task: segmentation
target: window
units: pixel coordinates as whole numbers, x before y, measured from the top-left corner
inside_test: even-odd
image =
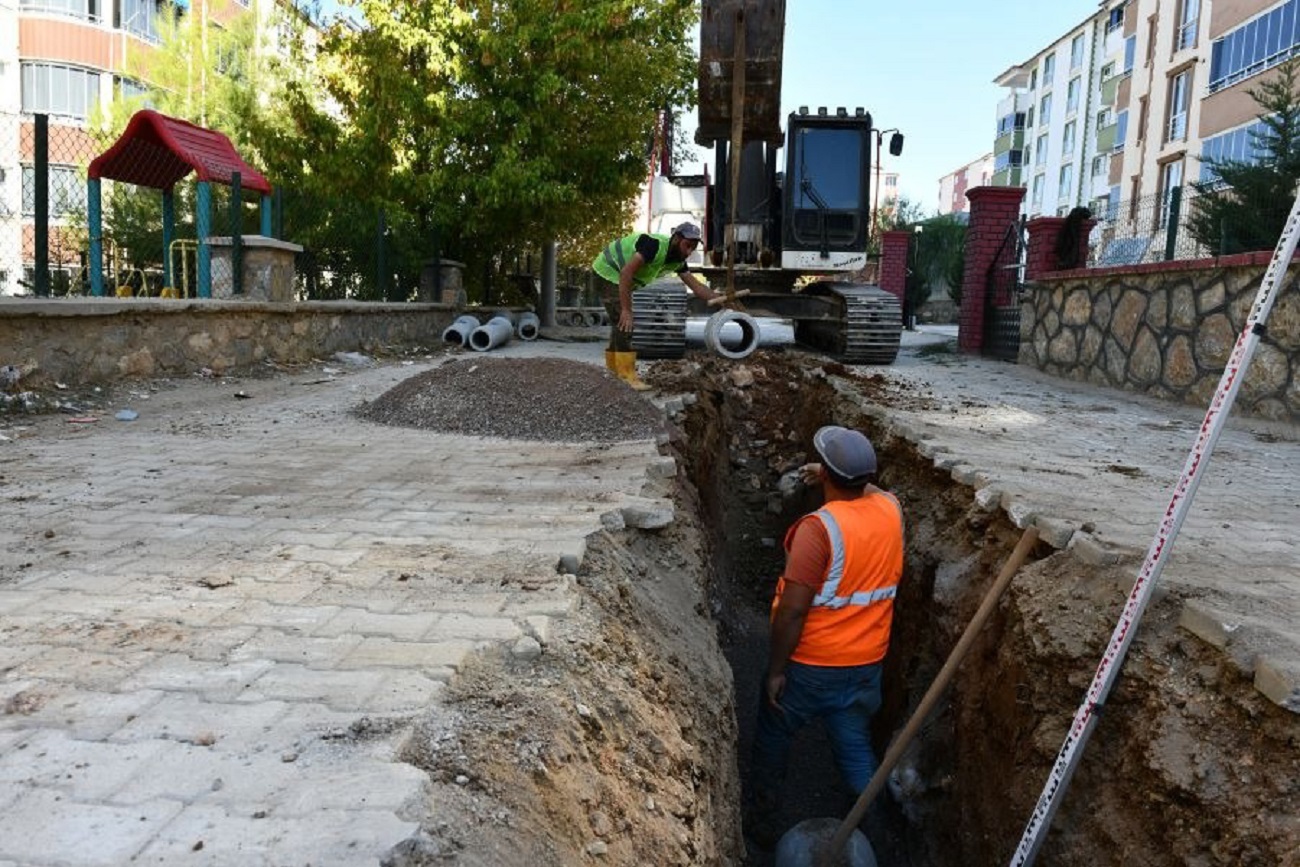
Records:
[[[1038,71],[1036,67],[1031,72],[1029,83],[1029,90],[1033,90],[1037,89],[1038,83]]]
[[[1044,179],[1044,175],[1040,173],[1035,176],[1032,183],[1031,204],[1035,209],[1041,208],[1043,197]]]
[[[97,73],[82,69],[58,64],[23,62],[21,66],[21,110],[26,113],[41,113],[83,120],[87,119],[91,108],[98,99],[99,77]]]
[[[1224,161],[1257,162],[1264,152],[1258,145],[1259,137],[1267,132],[1262,121],[1256,120],[1246,125],[1205,140],[1202,144],[1200,178],[1202,182],[1211,183],[1217,180],[1217,173],[1211,164],[1215,161]]]
[[[1034,107],[1030,106],[1026,112],[1025,125],[1028,129],[1034,127]]]
[[[1083,33],[1073,38],[1071,45],[1071,51],[1070,70],[1077,70],[1083,65],[1085,45],[1085,39]]]
[[[49,167],[48,187],[48,206],[51,219],[86,213],[87,203],[87,193],[85,180],[81,170],[74,166],[51,165]],[[30,165],[23,165],[21,180],[22,210],[25,217],[35,217],[36,199],[35,167]]]
[[[1136,44],[1136,35],[1126,37],[1124,52],[1124,61],[1123,74],[1127,75],[1131,73],[1135,64]]]
[[[1297,20],[1300,16],[1300,0],[1284,0],[1265,13],[1252,19],[1213,42],[1211,46],[1209,92],[1213,93],[1275,66],[1294,54],[1300,46],[1300,33],[1296,32]]]
[[[1022,155],[1022,151],[1018,149],[1013,149],[997,155],[995,157],[994,168],[996,173],[1014,167],[1019,167],[1023,164]]]
[[[1117,122],[1118,128],[1116,134],[1115,152],[1123,151],[1125,145],[1128,117],[1128,110],[1126,109],[1119,112],[1117,116]]]
[[[1109,10],[1107,22],[1105,29],[1106,35],[1114,31],[1119,29],[1123,26],[1124,18],[1124,6],[1122,5]]]
[[[1050,93],[1043,96],[1040,102],[1039,109],[1039,117],[1038,122],[1040,126],[1047,125],[1050,120],[1052,104],[1052,96]]]
[[[1115,76],[1115,66],[1114,62],[1109,62],[1102,66],[1100,71],[1099,78],[1100,81],[1104,82]]]
[[[1108,207],[1105,213],[1105,220],[1112,221],[1118,218],[1119,211],[1119,207],[1121,199],[1121,188],[1118,184],[1110,187],[1109,194],[1107,198]]]
[[[1067,116],[1078,111],[1081,87],[1081,79],[1078,77],[1071,79],[1067,87],[1067,101],[1066,110]]]
[[[1107,128],[1115,123],[1114,111],[1110,108],[1105,108],[1099,112],[1096,118],[1096,129],[1101,130]]]
[[[1042,76],[1043,86],[1050,87],[1054,78],[1055,60],[1055,54],[1044,57],[1042,68],[1043,70]]]
[[[94,22],[99,21],[100,0],[20,0],[20,9],[33,12],[41,12],[58,15],[63,15]]]
[[[1072,193],[1073,183],[1073,163],[1061,166],[1059,177],[1058,194],[1058,199],[1066,199],[1070,197]]]
[[[159,0],[119,0],[118,9],[118,17],[115,23],[117,27],[146,41],[157,44],[161,41],[158,24]]]
[[[1062,150],[1062,155],[1063,159],[1072,159],[1075,146],[1076,126],[1076,121],[1071,121],[1066,123],[1063,129]]]
[[[1175,75],[1170,81],[1169,89],[1169,120],[1167,131],[1166,141],[1181,141],[1187,139],[1187,120],[1190,90],[1191,69],[1187,69]]]
[[[1109,156],[1105,155],[1100,155],[1093,158],[1091,174],[1094,179],[1108,174],[1109,168]]]
[[[1042,166],[1046,164],[1048,151],[1048,134],[1043,134],[1038,137],[1035,149],[1036,159],[1036,165]]]
[[[1183,174],[1183,159],[1179,158],[1163,166],[1161,176],[1161,205],[1158,220],[1157,227],[1162,228],[1168,224],[1172,206],[1174,190],[1181,189]]]
[[[1175,51],[1195,47],[1197,43],[1197,33],[1199,21],[1199,14],[1200,0],[1181,0],[1181,6],[1179,14],[1179,22],[1175,37]]]

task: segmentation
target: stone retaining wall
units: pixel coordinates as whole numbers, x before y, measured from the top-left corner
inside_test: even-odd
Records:
[[[1019,362],[1058,376],[1112,386],[1200,406],[1207,407],[1252,306],[1270,257],[1266,254],[1250,254],[1219,259],[1160,263],[1153,265],[1071,271],[1046,275],[1027,285],[1027,299],[1022,305]],[[1235,404],[1240,412],[1266,418],[1300,421],[1300,294],[1293,266],[1267,322],[1267,332],[1256,351]]]
[[[287,304],[211,300],[106,299],[0,299],[0,366],[13,365],[22,370],[24,387],[43,387],[55,383],[101,383],[129,377],[187,375],[206,367],[217,373],[233,372],[269,360],[284,363],[301,363],[342,351],[371,352],[441,345],[441,333],[457,314],[449,305],[339,302],[307,302]]]

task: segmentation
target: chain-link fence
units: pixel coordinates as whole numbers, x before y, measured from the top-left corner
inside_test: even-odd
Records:
[[[1196,238],[1191,230],[1189,217],[1194,205],[1195,189],[1190,186],[1172,188],[1169,192],[1111,203],[1093,215],[1098,221],[1090,237],[1090,265],[1094,267],[1119,266],[1173,260],[1203,258],[1210,255],[1209,249]]]
[[[93,154],[94,142],[83,129],[51,123],[44,115],[0,114],[0,231],[0,295],[64,295],[84,292],[86,251],[86,199],[85,166]]]

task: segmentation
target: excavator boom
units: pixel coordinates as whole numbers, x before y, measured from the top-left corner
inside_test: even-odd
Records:
[[[697,144],[712,146],[715,140],[730,140],[732,133],[733,85],[737,62],[743,62],[743,142],[764,141],[780,144],[782,137],[780,108],[785,12],[785,0],[704,0],[700,25],[699,96]],[[743,59],[737,59],[737,48],[743,48]]]

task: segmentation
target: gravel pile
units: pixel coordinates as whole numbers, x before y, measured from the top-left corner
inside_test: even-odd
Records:
[[[663,415],[656,407],[606,371],[584,363],[560,359],[475,359],[449,362],[435,369],[408,379],[358,410],[359,417],[382,424],[460,434],[561,442],[581,441],[610,442],[653,437],[664,427]]]

